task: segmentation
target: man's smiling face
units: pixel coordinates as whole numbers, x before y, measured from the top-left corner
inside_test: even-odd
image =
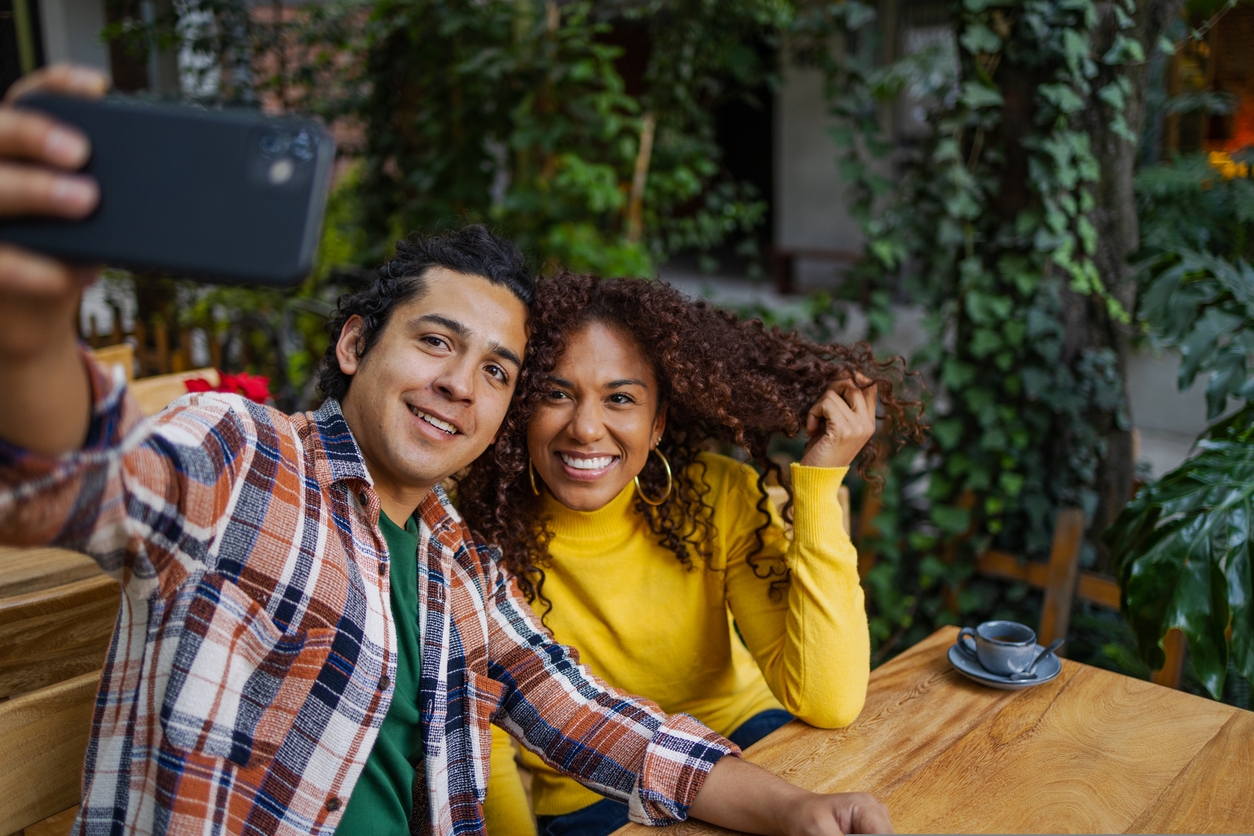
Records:
[[[479,276],[461,274],[443,267],[430,267],[423,276],[423,289],[419,296],[394,308],[376,341],[362,358],[357,356],[363,324],[359,316],[348,319],[335,349],[342,371],[353,378],[341,408],[362,452],[387,516],[398,522],[407,517],[434,485],[468,465],[483,452],[495,437],[513,396],[526,343],[527,306],[508,289]]]

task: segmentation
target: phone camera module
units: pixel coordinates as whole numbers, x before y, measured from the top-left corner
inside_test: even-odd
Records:
[[[289,158],[284,157],[273,161],[269,167],[267,176],[270,183],[275,186],[281,186],[287,183],[292,179],[295,169],[293,161]]]
[[[276,131],[267,131],[260,139],[259,145],[263,154],[267,156],[277,156],[287,152],[291,144],[291,138],[286,134]]]
[[[302,161],[309,161],[314,155],[314,141],[312,136],[306,131],[303,130],[296,134],[291,144],[291,152],[294,157]]]

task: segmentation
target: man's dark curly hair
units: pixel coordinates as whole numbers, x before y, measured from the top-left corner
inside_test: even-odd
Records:
[[[882,427],[859,455],[858,471],[874,481],[890,450],[907,441],[922,442],[924,431],[915,373],[907,373],[900,357],[877,360],[865,342],[850,346],[817,344],[795,333],[788,333],[684,297],[664,282],[635,279],[602,279],[568,272],[540,281],[532,310],[528,354],[515,398],[494,444],[458,479],[457,505],[471,527],[503,550],[503,559],[529,600],[544,599],[542,589],[552,533],[528,478],[527,424],[550,388],[548,380],[571,339],[591,323],[602,323],[630,336],[652,365],[658,382],[660,404],[668,405],[667,427],[658,448],[671,463],[675,486],[663,504],[654,508],[637,497],[634,508],[645,517],[658,541],[689,567],[694,554],[704,560],[711,556],[713,509],[702,500],[710,488],[696,454],[713,447],[732,445],[743,449],[758,466],[762,521],[756,532],[760,552],[769,519],[765,486],[770,473],[790,492],[784,514],[791,515],[791,486],[779,465],[767,457],[767,445],[774,434],[793,436],[804,429],[806,414],[833,381],[864,376],[864,387],[877,384]],[[646,493],[654,497],[664,494],[667,476],[655,456],[649,458],[639,478]],[[751,556],[753,571],[778,591],[789,579],[786,566],[760,564]]]
[[[425,275],[431,267],[443,267],[462,274],[479,276],[508,289],[528,307],[534,302],[535,282],[522,253],[514,243],[495,235],[483,225],[468,225],[454,232],[431,236],[412,235],[397,244],[395,257],[377,271],[375,279],[365,288],[339,297],[336,312],[327,325],[331,339],[317,370],[319,388],[326,397],[342,400],[348,392],[352,377],[341,370],[336,353],[336,345],[346,321],[355,314],[361,316],[365,324],[359,357],[365,356],[377,341],[395,308],[420,297],[425,290]]]

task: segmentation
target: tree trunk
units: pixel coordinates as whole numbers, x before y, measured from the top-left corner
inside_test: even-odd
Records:
[[[1132,83],[1125,105],[1125,121],[1134,135],[1140,137],[1145,117],[1145,97],[1149,80],[1148,63],[1112,68],[1101,64],[1083,120],[1102,174],[1094,189],[1095,208],[1092,214],[1098,241],[1094,261],[1104,284],[1130,315],[1135,311],[1135,287],[1128,258],[1139,247],[1139,231],[1132,183],[1137,147],[1111,130],[1112,114],[1096,93],[1122,75]],[[1098,549],[1098,568],[1105,568],[1106,557],[1096,536],[1116,518],[1130,497],[1135,470],[1126,393],[1126,370],[1131,328],[1110,318],[1103,301],[1067,292],[1065,321],[1068,349],[1076,358],[1086,351],[1113,351],[1115,368],[1121,388],[1122,408],[1091,416],[1095,428],[1106,439],[1106,451],[1097,471],[1099,502],[1089,532],[1089,539]],[[1142,44],[1150,55],[1171,22],[1179,17],[1185,0],[1139,0],[1133,14],[1134,28],[1124,31]],[[1091,54],[1099,58],[1110,49],[1118,31],[1114,3],[1106,2],[1098,5],[1099,22],[1094,32]]]

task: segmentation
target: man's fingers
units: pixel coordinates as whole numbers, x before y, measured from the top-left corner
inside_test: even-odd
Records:
[[[48,164],[68,169],[77,169],[87,162],[90,152],[89,141],[82,133],[71,127],[63,125],[40,113],[5,108],[0,110],[0,157],[14,157]]]
[[[0,163],[0,217],[26,215],[54,216],[75,219],[84,217],[94,210],[99,200],[99,189],[94,179],[81,175],[56,172],[37,167]]]
[[[5,96],[5,103],[11,103],[32,92],[40,91],[91,99],[102,97],[107,91],[109,85],[108,78],[101,72],[92,68],[63,64],[58,64],[28,74],[11,85]]]

